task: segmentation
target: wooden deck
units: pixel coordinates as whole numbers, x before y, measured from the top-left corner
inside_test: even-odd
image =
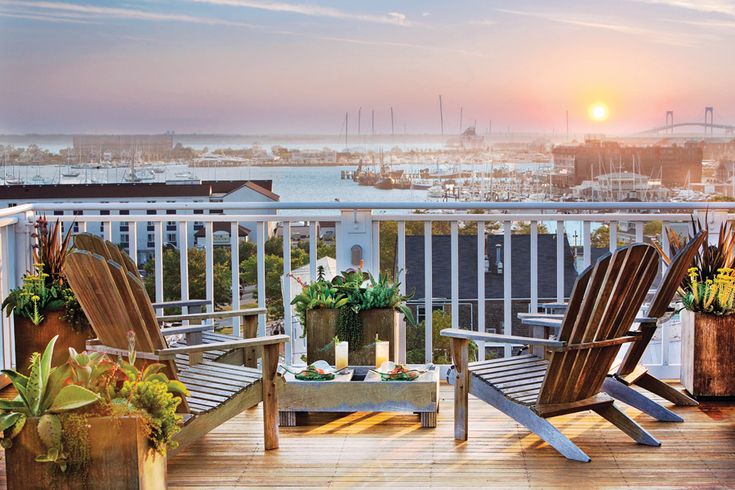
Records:
[[[517,424],[489,406],[470,396],[469,441],[460,445],[453,440],[452,387],[441,384],[441,408],[436,429],[421,429],[418,416],[390,414],[315,415],[299,419],[300,427],[281,429],[280,449],[266,453],[263,449],[262,410],[252,409],[226,423],[169,461],[169,488],[322,487],[498,487],[549,487],[553,486],[600,487],[735,487],[735,403],[707,403],[697,407],[675,408],[687,420],[683,424],[655,422],[632,409],[625,411],[663,442],[662,448],[638,446],[595,414],[585,413],[556,418],[554,423],[592,457],[592,463],[569,462]]]

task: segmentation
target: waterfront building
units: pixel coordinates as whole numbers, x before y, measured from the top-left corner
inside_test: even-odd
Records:
[[[64,215],[111,215],[109,210],[85,210],[85,203],[123,202],[128,203],[149,203],[151,208],[143,210],[128,210],[122,209],[114,214],[134,215],[172,214],[171,221],[166,222],[163,231],[163,245],[180,246],[175,214],[212,214],[216,213],[244,215],[255,214],[276,214],[271,210],[226,209],[221,211],[197,209],[159,210],[158,203],[183,203],[278,202],[281,198],[272,192],[272,180],[249,181],[238,180],[233,181],[206,181],[173,185],[164,183],[86,184],[60,185],[32,185],[0,186],[0,209],[28,203],[40,203],[79,204],[79,208],[72,212],[54,211],[54,217],[60,218]],[[87,231],[103,236],[126,249],[130,249],[132,221],[110,222],[111,230],[105,230],[106,222],[91,222],[86,224]],[[153,222],[138,222],[136,227],[138,258],[140,263],[145,262],[155,254],[155,228]],[[197,235],[204,227],[203,222],[194,221],[187,225],[187,245],[192,246],[203,244]],[[240,236],[253,240],[257,235],[255,222],[242,221],[240,225]],[[224,239],[222,229],[215,229],[215,241]],[[266,226],[265,232],[269,236],[273,230]],[[79,224],[74,224],[75,232],[79,231]],[[69,227],[73,218],[66,221]],[[53,216],[47,216],[52,221]]]
[[[554,184],[564,189],[592,180],[598,175],[619,172],[631,172],[648,176],[653,179],[661,179],[662,185],[669,187],[683,186],[695,182],[700,182],[702,175],[703,150],[699,143],[688,142],[683,145],[653,145],[647,146],[625,145],[615,141],[607,141],[602,138],[587,138],[583,145],[562,145],[554,147],[552,151],[554,166]]]
[[[647,176],[631,172],[615,172],[596,176],[593,180],[586,180],[571,189],[573,198],[578,199],[614,202],[629,201],[633,200],[640,201],[664,201],[669,194],[669,190],[662,186],[660,180],[651,179]]]

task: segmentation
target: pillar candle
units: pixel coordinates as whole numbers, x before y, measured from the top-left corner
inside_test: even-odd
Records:
[[[348,342],[342,341],[335,344],[335,368],[338,370],[342,369],[348,366]]]
[[[389,341],[376,341],[375,345],[376,347],[376,357],[375,364],[376,368],[380,368],[383,363],[384,362],[389,360]]]

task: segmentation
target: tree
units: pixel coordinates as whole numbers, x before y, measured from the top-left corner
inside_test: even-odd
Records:
[[[450,339],[440,335],[441,329],[451,328],[451,313],[444,310],[434,310],[432,313],[432,340],[433,362],[439,364],[451,364]],[[425,363],[425,320],[416,326],[407,326],[407,337],[406,341],[407,345],[407,362],[412,363]],[[477,358],[477,345],[471,340],[469,347],[469,360],[474,362]]]
[[[215,248],[213,257],[214,299],[216,305],[224,305],[231,303],[231,272],[230,267],[231,255],[228,248]],[[176,249],[170,248],[163,251],[163,301],[170,301],[179,300],[181,296],[180,252]],[[194,299],[206,299],[206,266],[204,249],[196,248],[190,248],[188,254],[189,298]],[[155,297],[155,259],[152,258],[142,266],[146,272],[145,285],[151,299]]]
[[[531,231],[531,222],[518,222],[516,229],[512,232],[515,234],[530,235]],[[545,223],[541,222],[537,222],[537,230],[539,234],[546,234],[551,233]]]
[[[602,225],[593,232],[591,236],[591,244],[593,248],[608,248],[610,244],[610,230],[609,225]],[[626,245],[622,240],[618,239],[617,245],[620,246]]]
[[[657,237],[661,235],[662,229],[662,221],[651,221],[646,223],[645,224],[643,230],[644,237]]]

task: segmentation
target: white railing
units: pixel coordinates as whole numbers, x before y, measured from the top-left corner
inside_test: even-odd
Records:
[[[80,231],[96,233],[116,243],[126,242],[129,253],[137,262],[147,256],[155,259],[154,301],[190,298],[188,258],[190,247],[199,246],[205,249],[205,294],[210,309],[214,308],[214,272],[215,226],[228,225],[229,239],[226,243],[219,237],[216,245],[230,247],[231,303],[239,307],[240,288],[239,225],[247,224],[256,239],[257,305],[266,307],[265,240],[277,224],[283,228],[283,278],[291,274],[292,225],[308,222],[309,264],[310,279],[316,277],[318,223],[335,222],[337,271],[352,267],[353,246],[360,246],[365,269],[377,274],[380,269],[380,230],[383,223],[396,222],[397,237],[395,245],[397,279],[401,281],[402,292],[406,293],[406,229],[408,223],[423,222],[424,274],[423,310],[430,313],[437,302],[433,295],[432,237],[434,224],[449,222],[451,272],[449,305],[453,327],[468,327],[460,324],[459,306],[473,298],[460,298],[459,241],[462,225],[477,223],[477,267],[476,324],[485,327],[488,300],[485,296],[486,264],[486,232],[489,225],[499,223],[503,236],[503,288],[501,325],[491,326],[511,335],[514,300],[527,301],[532,312],[543,302],[565,300],[565,232],[581,239],[583,266],[592,264],[591,236],[596,226],[606,223],[610,228],[610,250],[618,244],[618,223],[632,223],[631,240],[643,241],[645,223],[655,221],[687,227],[693,212],[705,216],[716,231],[718,222],[729,220],[728,210],[735,209],[735,203],[435,203],[345,203],[213,203],[209,202],[105,203],[28,204],[0,210],[0,293],[4,298],[31,266],[31,232],[34,219],[45,214],[49,220],[60,219],[69,227],[74,222]],[[539,226],[542,222],[556,235],[556,291],[553,297],[539,297]],[[512,251],[511,238],[513,225],[519,222],[529,223],[530,245],[530,277],[516,279],[511,266]],[[174,240],[180,253],[179,269],[181,280],[180,298],[164,298],[163,271],[164,247]],[[297,359],[301,352],[300,337],[288,299],[292,293],[289,279],[283,285],[285,333],[291,337],[286,353],[287,359]],[[670,363],[672,336],[663,328],[658,346],[662,351],[650,357],[657,360],[651,370],[671,376],[679,367]],[[13,364],[12,319],[2,317],[2,366]],[[432,362],[432,314],[425,316],[425,359]],[[529,280],[530,298],[512,298],[512,284],[517,279]],[[403,326],[397,348],[397,357],[402,360],[406,357],[405,330]],[[265,334],[267,319],[262,314],[259,321],[259,334]],[[204,238],[193,244],[194,228],[203,230]],[[668,251],[667,235],[656,237]],[[487,346],[480,345],[480,359],[484,358]],[[240,326],[236,318],[233,327],[236,332]],[[470,210],[482,210],[484,214],[475,214]],[[505,346],[504,354],[509,356],[510,348]]]

